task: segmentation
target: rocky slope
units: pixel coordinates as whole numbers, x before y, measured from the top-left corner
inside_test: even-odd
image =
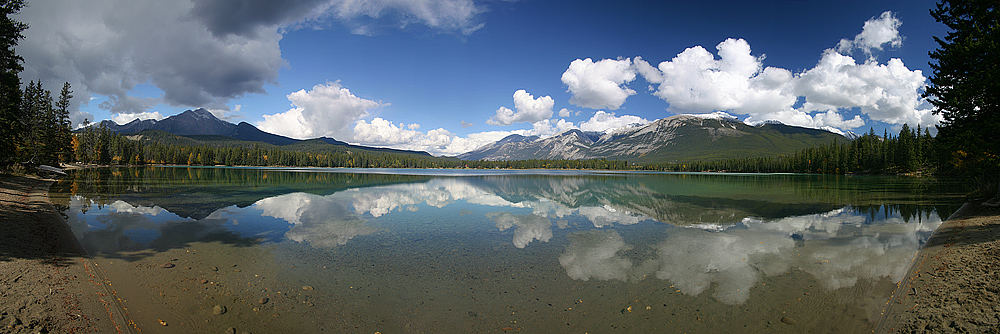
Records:
[[[845,137],[825,130],[798,127],[775,123],[749,125],[732,118],[678,115],[643,125],[636,125],[618,129],[605,133],[571,130],[549,138],[529,137],[513,135],[457,157],[466,160],[585,159],[602,158],[650,162],[711,160],[765,154],[791,153],[804,148],[823,144],[838,140],[849,140]]]

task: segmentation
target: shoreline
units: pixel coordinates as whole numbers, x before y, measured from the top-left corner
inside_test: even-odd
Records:
[[[882,316],[873,333],[883,333],[938,332],[943,331],[973,332],[987,332],[1000,328],[1000,208],[983,206],[977,202],[967,202],[932,233],[925,246],[918,251],[904,279],[900,281],[884,309]]]
[[[54,181],[35,177],[0,175],[0,332],[35,333],[42,329],[52,332],[132,332],[115,290],[104,284],[102,270],[83,251],[66,222],[50,200],[48,190]],[[905,278],[898,283],[875,328],[875,333],[953,330],[980,331],[1000,327],[1000,243],[1000,210],[967,203],[936,230],[916,255]],[[73,170],[96,166],[74,166]]]
[[[22,176],[0,175],[0,332],[9,333],[75,333],[91,332],[106,333],[121,332],[120,326],[109,320],[114,312],[106,292],[102,291],[103,282],[62,216],[49,199],[48,190],[54,180]]]
[[[340,170],[344,169],[363,170],[397,169],[428,170],[494,171],[573,171],[602,172],[618,174],[700,174],[723,175],[746,175],[750,174],[771,175],[799,175],[822,176],[895,176],[921,179],[934,178],[939,178],[939,176],[923,173],[896,173],[892,174],[858,173],[844,173],[838,174],[818,173],[782,172],[750,172],[716,171],[673,171],[649,169],[604,169],[550,168],[497,168],[439,167],[328,167],[306,166],[290,166],[270,165],[266,166],[246,165],[193,165],[171,164],[118,165],[106,165],[73,163],[69,164],[64,163],[60,167],[67,171],[91,168],[124,168],[147,167],[190,168],[236,168],[259,169],[319,169]]]

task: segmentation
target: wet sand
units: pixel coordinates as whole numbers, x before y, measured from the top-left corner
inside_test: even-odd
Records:
[[[0,175],[0,333],[109,333],[122,332],[110,318],[113,308],[103,302],[112,299],[101,295],[103,289],[92,270],[82,250],[62,217],[49,201],[47,192],[52,181],[38,178]]]
[[[965,205],[937,230],[917,256],[906,278],[901,282],[887,305],[887,309],[878,329],[878,333],[966,332],[995,332],[1000,330],[1000,208],[984,206],[970,203]]]

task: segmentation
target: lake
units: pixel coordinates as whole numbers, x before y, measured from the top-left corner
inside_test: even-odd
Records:
[[[121,299],[108,308],[118,310],[145,332],[223,332],[230,327],[253,332],[353,332],[357,333],[450,332],[533,333],[542,332],[870,332],[923,242],[964,201],[955,184],[927,178],[854,176],[543,171],[144,167],[79,169],[52,187],[51,198],[63,210],[76,237],[91,256],[93,279],[108,283],[108,293]]]

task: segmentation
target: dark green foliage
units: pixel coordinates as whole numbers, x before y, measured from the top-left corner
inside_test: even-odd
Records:
[[[898,136],[879,137],[872,131],[852,141],[839,141],[829,144],[805,149],[791,155],[769,156],[754,156],[743,158],[712,161],[698,161],[687,163],[654,163],[635,167],[645,169],[679,171],[773,172],[817,173],[826,174],[900,174],[930,171],[933,167],[929,162],[928,155],[931,150],[921,149],[934,146],[934,140],[927,131],[923,134],[904,125]]]
[[[527,169],[534,168],[557,169],[700,171],[753,172],[789,172],[835,174],[892,174],[926,172],[932,169],[927,153],[934,143],[927,130],[923,134],[904,125],[898,136],[883,138],[871,132],[851,141],[838,141],[825,145],[805,149],[789,155],[752,156],[745,158],[683,163],[630,163],[620,160],[549,160],[469,161],[410,154],[345,149],[341,146],[312,142],[282,146],[241,141],[220,141],[231,145],[223,145],[218,141],[202,141],[186,136],[178,136],[160,131],[146,131],[137,135],[125,136],[116,134],[105,128],[89,127],[76,135],[76,157],[80,162],[111,165],[131,165],[154,164],[250,166],[350,167],[359,168],[432,168]]]
[[[22,161],[29,161],[39,164],[57,165],[62,161],[70,161],[72,157],[70,125],[68,107],[71,96],[68,83],[63,86],[63,92],[60,100],[54,105],[51,93],[43,88],[41,82],[29,82],[21,94],[21,103],[19,108],[20,122],[24,132],[20,137],[15,139],[15,143],[20,143],[18,159]]]
[[[73,97],[70,84],[66,82],[61,89],[60,96],[55,105],[56,134],[54,140],[55,150],[60,161],[68,162],[73,160],[72,134],[71,129],[71,122],[69,116],[70,101]]]
[[[943,38],[935,37],[938,48],[930,52],[932,73],[925,95],[935,108],[935,113],[942,115],[944,120],[939,127],[937,139],[939,143],[937,161],[943,171],[950,174],[989,179],[996,183],[1000,174],[1000,10],[1000,2],[993,0],[950,1],[944,0],[930,11],[931,16],[948,27],[949,31]]]
[[[16,45],[23,37],[22,33],[28,26],[11,18],[24,6],[23,0],[0,0],[0,11],[3,15],[0,19],[0,168],[7,168],[19,162],[27,162],[57,165],[61,161],[70,161],[72,157],[69,112],[71,93],[69,83],[64,84],[59,100],[54,105],[51,93],[42,88],[42,82],[31,82],[22,90],[18,75],[23,69],[23,58],[16,54]]]
[[[19,40],[23,38],[22,33],[28,26],[11,18],[23,7],[23,0],[0,0],[0,42],[0,168],[9,166],[16,162],[18,154],[18,148],[17,144],[26,131],[20,113],[21,89],[18,75],[23,69],[22,65],[23,59],[14,51]]]
[[[415,154],[353,149],[346,149],[342,146],[315,142],[307,142],[283,146],[241,141],[205,141],[188,136],[177,136],[161,131],[146,131],[136,135],[118,135],[105,128],[88,127],[75,135],[75,157],[79,162],[109,165],[169,164],[186,165],[339,167],[372,168],[542,168],[565,169],[629,169],[626,161],[596,160],[533,160],[511,161],[463,161],[452,158],[444,158]]]

